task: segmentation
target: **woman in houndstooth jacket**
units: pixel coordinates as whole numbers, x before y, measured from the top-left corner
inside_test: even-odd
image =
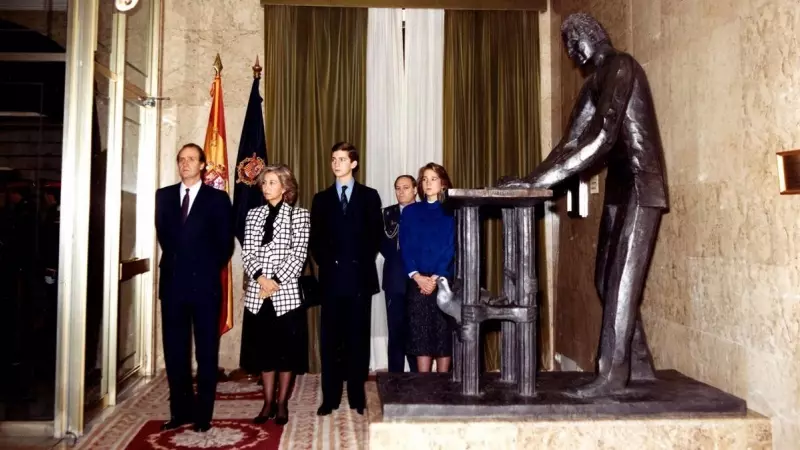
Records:
[[[268,165],[259,175],[257,180],[267,201],[267,205],[249,210],[246,220],[242,257],[247,280],[240,363],[241,367],[251,373],[261,372],[265,399],[264,406],[254,422],[260,424],[274,417],[277,425],[288,423],[288,394],[293,372],[302,371],[307,357],[305,309],[301,307],[301,297],[298,281],[306,261],[310,227],[310,215],[306,209],[292,206],[297,197],[297,181],[287,165]],[[280,372],[277,402],[274,397],[276,372]]]

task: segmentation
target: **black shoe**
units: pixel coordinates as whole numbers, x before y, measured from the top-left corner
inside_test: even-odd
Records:
[[[170,419],[170,420],[162,424],[160,428],[161,431],[164,431],[176,429],[184,425],[191,423],[191,421],[187,421],[176,419]]]
[[[362,406],[357,406],[349,408],[355,410],[358,414],[363,415],[364,413],[365,408]]]
[[[268,411],[264,414],[266,407],[266,403],[257,417],[253,418],[253,424],[262,424],[266,423],[270,419],[275,418],[277,411],[277,405],[273,402],[270,407]]]
[[[337,408],[333,408],[324,404],[323,404],[318,408],[317,413],[318,416],[323,416],[330,415],[334,409],[339,409]]]
[[[211,427],[211,424],[208,422],[199,422],[194,424],[193,429],[196,432],[204,433],[208,431]]]
[[[277,414],[275,418],[275,424],[281,426],[282,426],[288,423],[288,416],[289,412],[288,409],[288,405],[284,404],[283,406],[284,414]]]

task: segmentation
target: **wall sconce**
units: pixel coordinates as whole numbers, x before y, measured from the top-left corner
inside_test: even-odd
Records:
[[[785,195],[800,194],[800,149],[796,150],[792,150],[777,152],[777,161],[780,190],[780,195]]]

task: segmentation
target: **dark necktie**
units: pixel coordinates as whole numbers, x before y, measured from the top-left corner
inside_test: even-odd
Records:
[[[342,186],[342,190],[340,199],[341,203],[342,209],[343,214],[346,214],[346,210],[348,205],[348,200],[346,195],[346,191],[348,187],[349,186]]]
[[[181,206],[182,216],[182,222],[185,222],[188,216],[189,210],[190,197],[189,192],[189,188],[185,188],[185,194],[183,198]]]

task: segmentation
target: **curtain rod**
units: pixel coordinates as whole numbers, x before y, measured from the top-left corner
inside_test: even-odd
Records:
[[[547,7],[547,0],[261,0],[262,5],[334,7],[381,8],[415,8],[438,9],[471,10],[507,10],[530,11],[545,11]]]

